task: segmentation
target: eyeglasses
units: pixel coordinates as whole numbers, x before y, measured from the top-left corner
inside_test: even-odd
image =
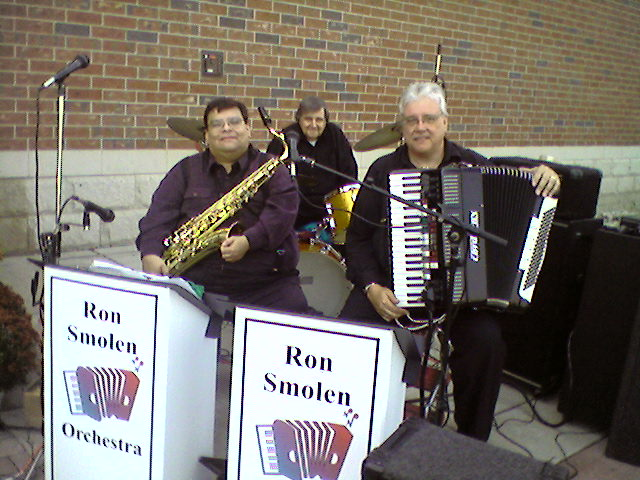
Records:
[[[311,123],[314,121],[317,123],[324,123],[325,121],[325,117],[323,116],[317,117],[307,116],[303,116],[299,118],[301,119],[300,120],[304,122]]]
[[[245,122],[242,117],[232,117],[227,119],[216,119],[208,123],[208,127],[214,129],[222,129],[227,123],[231,128],[236,128]]]
[[[401,120],[404,125],[412,128],[417,126],[420,121],[425,124],[429,124],[430,125],[435,123],[439,118],[443,116],[443,113],[432,115],[434,114],[427,114],[423,115],[419,118],[415,116],[405,117]]]

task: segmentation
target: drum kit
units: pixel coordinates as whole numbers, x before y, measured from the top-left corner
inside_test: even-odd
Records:
[[[333,317],[337,316],[352,287],[345,275],[346,269],[344,259],[332,244],[339,247],[345,245],[347,228],[350,222],[352,209],[360,186],[354,183],[342,186],[326,194],[324,198],[327,215],[315,230],[299,232],[298,237],[300,256],[298,267],[302,287],[310,306],[327,316]],[[386,126],[367,136],[354,145],[354,151],[366,151],[397,143],[401,138],[398,122]],[[199,144],[204,140],[204,125],[202,120],[180,117],[169,117],[166,124],[176,133]],[[319,239],[319,232],[326,229],[330,232],[331,244]]]

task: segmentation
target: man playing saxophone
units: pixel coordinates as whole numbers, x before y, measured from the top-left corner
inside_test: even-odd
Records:
[[[228,296],[233,302],[304,313],[308,307],[300,283],[296,267],[299,255],[296,235],[293,228],[299,202],[296,188],[285,166],[279,165],[265,182],[250,196],[239,210],[232,212],[223,226],[237,225],[217,249],[184,270],[181,276],[204,287],[206,291]],[[249,184],[270,157],[250,145],[250,130],[247,108],[243,103],[227,97],[218,97],[208,104],[204,113],[205,138],[206,148],[200,153],[184,158],[169,171],[153,194],[149,210],[139,223],[140,233],[135,242],[142,257],[142,267],[145,272],[165,275],[174,273],[166,262],[167,239],[172,237],[177,228],[203,212],[215,202],[221,201],[226,205],[230,190],[241,184]],[[201,225],[195,225],[183,237],[187,241],[198,240],[204,229]]]

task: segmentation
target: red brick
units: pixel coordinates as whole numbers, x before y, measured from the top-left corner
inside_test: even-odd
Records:
[[[136,91],[118,90],[109,90],[105,89],[103,92],[103,100],[106,102],[136,102]]]
[[[90,53],[94,51],[101,49],[102,45],[102,41],[96,38],[76,37],[71,36],[67,38],[66,45],[69,49],[77,51]]]
[[[178,46],[182,47],[188,44],[188,39],[181,35],[176,35],[164,33],[158,34],[158,40],[159,44],[173,46]]]
[[[66,17],[66,22],[88,25],[101,25],[103,16],[100,14],[83,11],[73,10],[67,10]],[[51,17],[48,18],[51,19]]]
[[[255,15],[255,19],[260,22],[267,22],[277,24],[280,22],[280,15],[279,13],[260,11],[256,11]]]
[[[23,19],[15,19],[15,30],[19,32],[26,32],[30,34],[53,34],[54,30],[54,24],[49,21],[42,21]]]
[[[191,71],[185,71],[173,70],[170,74],[170,79],[174,81],[187,82],[198,82],[200,77],[200,72],[195,70]],[[165,67],[161,65],[163,68]]]
[[[135,139],[135,149],[166,149],[166,140],[146,139]]]
[[[137,102],[167,103],[168,97],[166,93],[156,92],[137,92],[136,95]]]
[[[143,55],[168,56],[169,47],[164,45],[156,45],[143,43],[139,43],[136,48],[136,53]]]
[[[138,69],[136,67],[120,65],[106,65],[104,75],[107,77],[114,77],[127,79],[128,78],[137,78],[138,73]]]
[[[152,7],[133,5],[129,4],[127,7],[127,15],[131,17],[158,18],[158,9]]]
[[[133,149],[135,146],[135,140],[131,139],[127,140],[121,139],[106,139],[102,141],[102,147],[105,149]]]
[[[191,36],[195,36],[199,35],[199,29],[198,25],[191,24],[173,23],[168,24],[168,33],[173,34],[179,34]]]
[[[103,40],[103,51],[108,52],[116,52],[135,53],[135,44],[134,42]]]
[[[189,140],[181,137],[177,138],[168,138],[166,141],[166,148],[171,149],[186,149],[191,148],[195,150],[195,142]],[[173,135],[177,136],[177,134],[173,131]]]
[[[200,5],[201,11],[199,12],[203,15],[207,15],[215,17],[226,14],[227,12],[227,8],[225,5],[215,4],[207,2],[202,2]]]
[[[173,105],[186,104],[193,104],[197,103],[197,98],[195,95],[183,93],[169,93],[167,97],[168,97],[168,103]],[[216,94],[211,90],[206,90],[202,93],[209,94]],[[160,108],[160,113],[162,113],[162,105]]]
[[[101,102],[99,103],[95,103],[92,108],[92,112],[96,114],[117,114],[124,115],[126,112],[126,105],[121,103],[109,102]]]
[[[168,79],[170,72],[166,70],[157,68],[143,67],[138,67],[138,76],[142,78],[149,79],[155,79],[159,80]]]
[[[127,6],[124,2],[106,1],[102,0],[100,1],[92,2],[92,11],[109,14],[120,15],[125,15]],[[145,3],[148,4],[150,0],[145,0]]]
[[[6,4],[0,5],[0,16],[7,17],[23,17],[27,15],[27,7],[24,5],[13,5],[4,3]]]
[[[127,127],[125,130],[125,138],[153,139],[157,137],[157,128],[153,127]]]
[[[188,116],[201,117],[204,111],[204,108],[198,106],[198,115],[190,115],[187,106],[183,106],[176,104],[170,105],[158,105],[158,113],[160,116],[164,116],[168,117],[173,116]],[[170,102],[172,100],[173,96],[170,95],[169,98]]]
[[[111,126],[109,127],[105,127],[99,126],[101,127],[93,127],[93,135],[97,138],[122,138],[124,133],[124,128]]]
[[[131,66],[154,67],[159,67],[159,61],[158,57],[154,56],[147,56],[136,54],[132,55],[127,55],[127,65]]]

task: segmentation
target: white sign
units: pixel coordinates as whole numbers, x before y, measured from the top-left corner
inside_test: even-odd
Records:
[[[51,360],[50,367],[51,389],[51,452],[54,478],[64,479],[77,478],[77,471],[88,472],[96,457],[101,457],[100,468],[102,477],[123,478],[122,465],[126,464],[126,478],[151,479],[151,451],[155,354],[155,336],[144,334],[155,329],[156,296],[92,285],[61,278],[51,278],[50,329]],[[57,460],[74,458],[73,462]]]
[[[404,386],[401,381],[402,360],[390,380],[391,353],[403,358],[390,331],[334,321],[249,309],[237,308],[235,321],[229,442],[228,479],[269,479],[274,480],[315,479],[330,480],[359,478],[362,461],[401,421]],[[393,419],[391,431],[380,433],[381,428],[388,429],[387,414]],[[394,397],[392,408],[386,400],[390,394]]]

